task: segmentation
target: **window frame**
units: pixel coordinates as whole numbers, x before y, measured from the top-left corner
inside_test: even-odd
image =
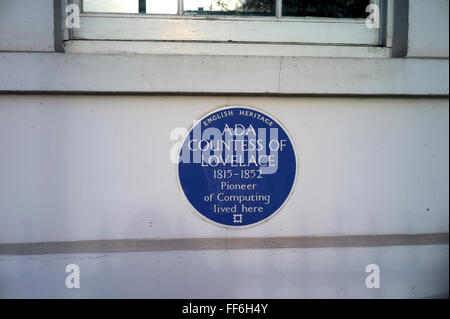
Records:
[[[387,0],[370,0],[380,6],[380,29],[375,29],[366,28],[365,19],[298,17],[287,17],[281,16],[281,0],[276,0],[276,17],[259,16],[183,15],[183,0],[178,0],[178,15],[151,14],[103,13],[83,12],[82,0],[67,0],[81,7],[80,28],[72,30],[65,39],[73,40],[158,41],[216,43],[291,44],[345,46],[355,46],[382,47],[386,45],[387,36]]]

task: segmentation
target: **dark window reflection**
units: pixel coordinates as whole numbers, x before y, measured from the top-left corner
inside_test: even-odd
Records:
[[[283,0],[282,15],[285,16],[296,16],[305,17],[309,16],[314,17],[347,18],[365,18],[369,15],[366,12],[366,7],[370,4],[370,0]]]

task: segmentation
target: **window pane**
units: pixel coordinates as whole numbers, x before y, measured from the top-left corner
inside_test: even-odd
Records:
[[[83,0],[83,10],[86,12],[97,12],[118,13],[139,13],[139,0]]]
[[[369,15],[366,12],[366,7],[370,4],[370,0],[283,0],[282,12],[283,16],[300,16],[304,17],[308,16],[319,17],[348,18],[365,18]]]
[[[177,4],[177,0],[146,0],[146,7],[147,11],[145,12],[152,14],[176,14],[178,5]]]
[[[275,0],[200,0],[185,0],[184,3],[185,14],[217,15],[248,15],[271,16],[275,15]]]

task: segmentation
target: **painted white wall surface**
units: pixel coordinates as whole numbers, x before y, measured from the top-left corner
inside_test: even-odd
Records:
[[[449,174],[448,99],[330,98],[208,97],[172,96],[89,96],[1,95],[0,100],[0,229],[0,243],[72,240],[138,238],[243,237],[302,236],[346,234],[403,234],[448,232],[449,213]],[[171,130],[177,127],[189,127],[195,119],[216,107],[224,104],[251,105],[272,114],[286,127],[294,142],[300,166],[294,193],[283,210],[267,223],[242,231],[226,230],[204,221],[192,213],[185,203],[177,183],[176,166],[169,160],[169,152],[176,141],[169,140]]]
[[[437,245],[433,246],[409,246],[366,248],[288,249],[266,250],[207,251],[111,254],[48,255],[36,256],[0,256],[0,298],[206,298],[448,298],[448,246]],[[65,269],[68,264],[78,264],[80,272],[80,288],[67,289],[65,285],[66,276]],[[380,288],[367,289],[365,282],[369,273],[365,272],[366,266],[375,262],[380,268]]]
[[[335,94],[380,95],[448,95],[449,89],[449,66],[448,59],[399,59],[349,58],[319,58],[267,56],[213,56],[189,55],[107,54],[4,53],[0,55],[0,68],[5,70],[0,82],[0,91],[21,91],[82,92],[169,93],[176,94],[180,92],[202,94],[209,93],[228,94],[232,93],[249,94],[310,94],[331,95]]]
[[[27,51],[50,52],[54,51],[54,23],[53,0],[0,0],[0,51]]]
[[[409,35],[408,56],[415,57],[449,57],[449,0],[433,0],[429,1],[417,0],[410,0],[409,25]]]
[[[448,0],[411,0],[409,16],[409,54],[405,59],[390,59],[390,48],[298,46],[277,51],[279,47],[260,44],[230,53],[231,44],[211,44],[207,47],[161,43],[150,49],[151,42],[134,43],[76,42],[67,43],[67,53],[54,53],[54,16],[52,0],[0,0],[0,105],[0,244],[121,239],[232,238],[253,238],[270,242],[271,237],[339,235],[364,235],[449,233],[449,197]],[[406,242],[407,246],[324,248],[236,249],[184,251],[35,255],[0,255],[0,298],[132,298],[405,298],[448,297],[448,244],[419,246]],[[172,128],[187,128],[202,115],[225,104],[254,106],[270,114],[286,127],[294,143],[300,166],[294,193],[280,212],[263,224],[243,230],[224,229],[203,220],[188,209],[177,183],[176,165],[170,162],[169,155],[174,142],[169,139]],[[381,268],[381,289],[367,289],[365,267],[373,262]],[[72,263],[80,265],[81,289],[67,289],[65,267]],[[255,93],[274,96],[250,96]]]

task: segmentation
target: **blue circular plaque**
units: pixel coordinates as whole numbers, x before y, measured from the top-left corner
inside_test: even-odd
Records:
[[[272,117],[259,110],[245,106],[228,106],[214,111],[204,116],[194,124],[185,137],[179,154],[178,177],[181,189],[191,207],[204,218],[225,227],[243,227],[257,224],[266,220],[280,210],[292,192],[297,175],[297,162],[294,147],[285,129]]]

